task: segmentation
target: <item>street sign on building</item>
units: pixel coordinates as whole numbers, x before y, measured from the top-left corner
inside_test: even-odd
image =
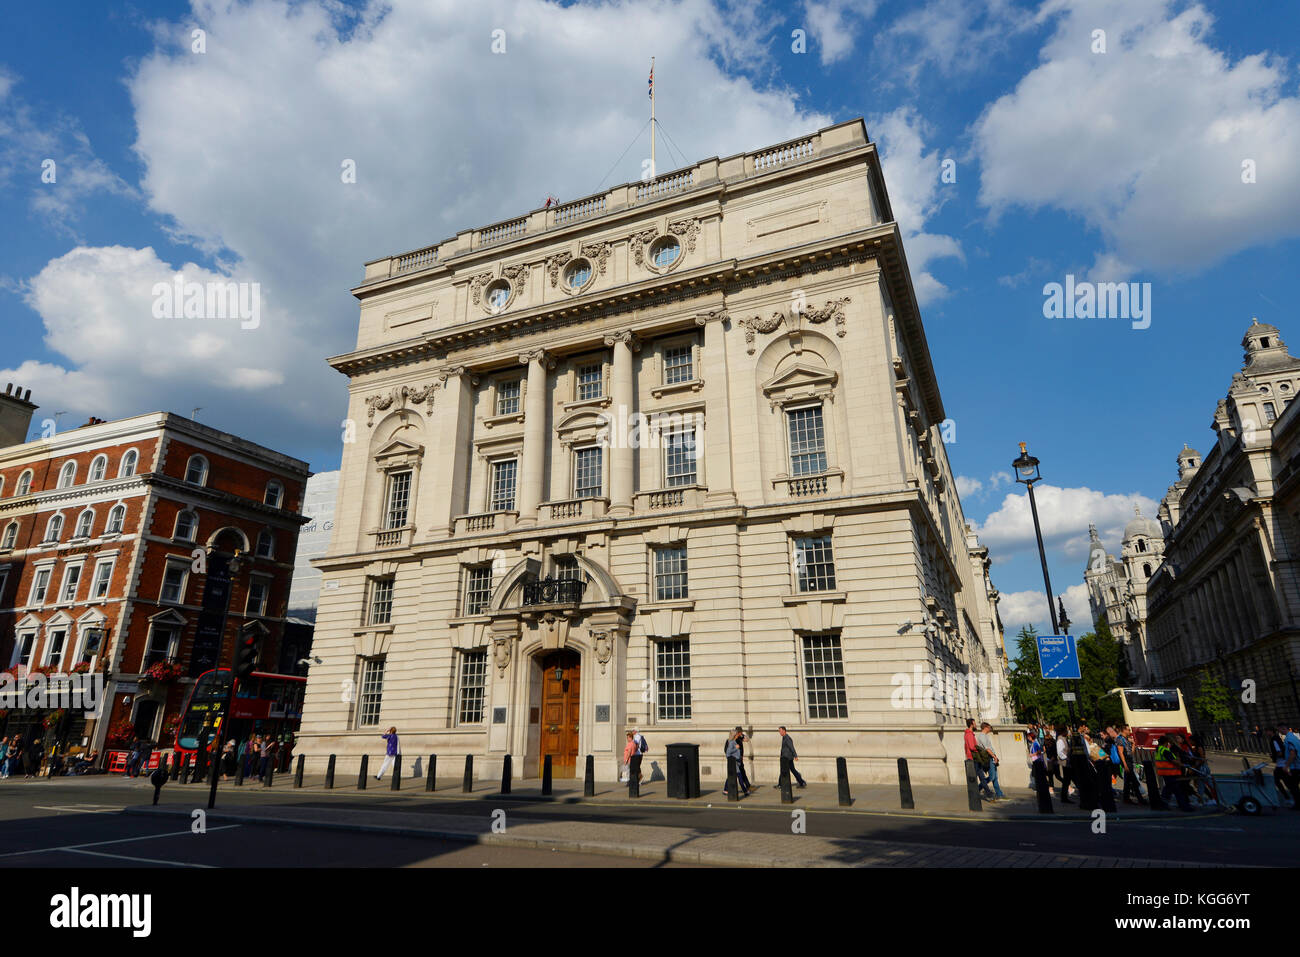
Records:
[[[1081,675],[1075,637],[1068,635],[1039,635],[1037,640],[1041,674],[1044,679],[1080,679]]]

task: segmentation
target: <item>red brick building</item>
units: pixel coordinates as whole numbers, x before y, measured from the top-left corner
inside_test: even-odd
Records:
[[[92,719],[74,711],[58,725],[61,739],[103,752],[110,730],[169,745],[168,735],[197,672],[210,660],[229,668],[240,628],[255,622],[264,635],[258,671],[299,674],[296,662],[307,650],[296,635],[286,642],[286,611],[308,464],[175,414],[158,412],[110,422],[94,419],[79,428],[0,448],[0,668],[57,673],[89,670],[106,674],[105,702]],[[238,555],[224,630],[205,647],[195,644],[209,570]],[[48,713],[13,707],[0,718],[0,734],[53,734]],[[24,397],[0,393],[0,417],[9,427],[7,437],[23,436],[35,406]],[[181,675],[151,681],[144,674],[159,661],[177,665]]]

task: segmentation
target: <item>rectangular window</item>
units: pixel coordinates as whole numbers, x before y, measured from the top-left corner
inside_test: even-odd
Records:
[[[798,591],[803,592],[831,591],[835,589],[836,581],[832,545],[830,536],[821,536],[795,539],[795,560],[797,575]]]
[[[521,380],[516,380],[508,382],[499,382],[496,386],[496,415],[518,414],[520,410],[520,402]]]
[[[0,570],[0,607],[5,607],[5,600],[4,596],[6,590],[9,573],[7,569],[3,570]]]
[[[269,588],[266,581],[254,578],[250,580],[246,614],[253,616],[262,616],[266,614]]]
[[[1264,406],[1266,421],[1271,422],[1275,420],[1276,416],[1275,407],[1273,403],[1265,403]]]
[[[149,640],[141,670],[145,671],[155,663],[167,661],[171,658],[174,641],[177,632],[174,627],[154,625],[150,633]]]
[[[600,497],[602,493],[602,448],[598,446],[576,450],[575,454],[574,485],[574,498]]]
[[[164,602],[178,604],[183,602],[186,579],[186,566],[173,563],[167,565],[160,599]]]
[[[668,433],[664,437],[665,487],[672,487],[697,484],[695,429],[691,428]]]
[[[46,664],[57,670],[61,669],[66,646],[67,630],[62,629],[51,632],[48,642],[46,654]]]
[[[460,691],[458,706],[458,724],[481,724],[484,720],[485,698],[485,686],[487,666],[487,651],[466,652],[461,655]]]
[[[106,597],[110,587],[113,564],[112,560],[100,561],[96,566],[91,591],[91,598],[96,599]]]
[[[383,686],[385,663],[384,658],[362,659],[362,675],[358,713],[358,725],[363,727],[378,725]]]
[[[390,476],[385,515],[385,529],[404,528],[407,524],[412,472],[405,471],[395,473]]]
[[[29,633],[19,637],[17,651],[15,658],[15,665],[30,666],[34,649],[36,637],[35,633]]]
[[[690,654],[688,640],[657,642],[655,669],[657,693],[657,715],[660,720],[689,720],[691,715]]]
[[[47,568],[42,568],[37,570],[33,583],[29,604],[40,604],[44,602],[48,590],[51,573],[51,569]]]
[[[516,457],[492,463],[491,488],[489,511],[514,511],[516,496],[518,461]]]
[[[576,397],[578,401],[599,398],[603,395],[603,366],[599,363],[580,366],[577,371]]]
[[[818,474],[826,471],[827,463],[822,413],[822,407],[818,405],[786,411],[787,419],[791,460],[790,475],[795,476]]]
[[[803,637],[804,680],[809,719],[844,718],[848,716],[840,638],[838,634],[820,634]]]
[[[691,345],[668,347],[664,352],[664,384],[672,384],[689,381],[694,378],[693,367],[693,350]]]
[[[576,558],[570,555],[564,555],[555,557],[555,577],[560,580],[579,580],[583,577]]]
[[[684,599],[688,597],[687,561],[686,545],[654,549],[654,560],[655,601],[661,601]]]
[[[98,657],[101,648],[104,635],[104,629],[95,627],[90,627],[85,630],[81,653],[77,664],[90,664],[92,668]]]
[[[390,624],[393,599],[394,585],[395,580],[392,578],[372,579],[369,625],[381,625]]]
[[[76,565],[67,567],[60,596],[60,602],[72,602],[75,600],[81,572],[82,566]]]
[[[482,613],[489,605],[492,589],[492,570],[490,565],[482,565],[468,568],[467,582],[463,608],[465,615],[476,615]]]

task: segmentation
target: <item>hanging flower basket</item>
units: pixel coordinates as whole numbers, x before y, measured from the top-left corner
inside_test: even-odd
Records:
[[[141,677],[142,682],[168,683],[182,676],[183,671],[179,665],[168,661],[159,661],[150,666]]]
[[[135,731],[133,723],[127,719],[123,719],[110,728],[107,737],[107,745],[119,748],[128,746],[133,740]]]
[[[67,714],[67,709],[59,709],[53,711],[47,712],[42,719],[42,727],[47,730],[54,728],[59,724]]]
[[[91,666],[89,662],[81,662],[71,669],[71,674],[85,674],[90,672]]]

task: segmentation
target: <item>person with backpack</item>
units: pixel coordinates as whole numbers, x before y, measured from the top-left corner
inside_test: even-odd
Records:
[[[644,737],[637,728],[632,728],[632,737],[635,747],[629,761],[629,782],[634,776],[639,784],[644,780],[641,769],[643,755],[649,751],[648,743]]]
[[[988,782],[992,787],[996,799],[1001,800],[1006,798],[1000,786],[998,771],[999,758],[993,747],[992,740],[992,725],[988,722],[983,722],[979,733],[975,734],[978,747],[977,754],[977,767],[979,758],[984,758],[987,762],[984,767]]]
[[[975,770],[979,792],[987,799],[997,799],[988,787],[988,774],[987,769],[992,762],[988,752],[979,746],[974,728],[975,724],[975,718],[967,718],[964,736],[964,745],[965,759],[973,762]]]
[[[728,737],[723,751],[727,757],[735,759],[737,788],[743,792],[743,796],[748,797],[751,789],[745,771],[743,761],[743,751],[738,739],[743,738],[743,730],[738,726]]]

